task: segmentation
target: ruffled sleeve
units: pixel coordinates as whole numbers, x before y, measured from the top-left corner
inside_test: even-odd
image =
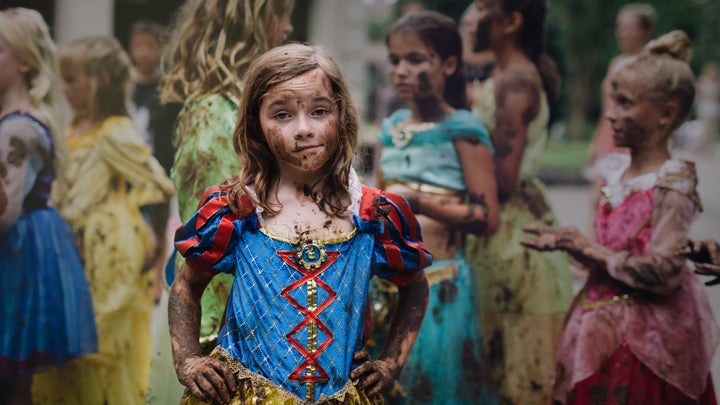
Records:
[[[51,147],[49,142],[34,126],[32,121],[19,115],[8,116],[0,122],[0,232],[12,226],[22,213],[24,200],[32,188],[36,178],[43,166],[44,158],[51,153]]]
[[[493,154],[495,152],[488,131],[482,121],[473,115],[470,111],[463,109],[458,109],[442,123],[440,130],[443,135],[454,140],[466,140],[474,143],[478,143],[487,146]]]
[[[226,193],[217,186],[207,188],[200,202],[200,206],[192,217],[175,232],[175,245],[179,253],[185,258],[188,265],[194,269],[234,274],[235,269],[235,251],[241,231],[246,227],[257,228],[257,215],[253,214],[245,217],[234,214],[229,207]],[[249,198],[243,196],[241,202],[245,208],[244,212],[254,212]]]
[[[679,253],[687,240],[691,225],[701,208],[700,200],[696,190],[697,181],[694,166],[691,162],[681,162],[672,160],[665,163],[659,172],[653,191],[654,206],[651,220],[652,228],[652,235],[645,255],[634,255],[626,251],[617,252],[608,259],[608,273],[613,277],[632,287],[662,294],[672,293],[680,283],[682,271],[686,258]]]
[[[115,173],[120,174],[131,187],[128,193],[128,197],[135,205],[140,206],[167,201],[175,192],[172,182],[165,174],[164,170],[137,133],[130,119],[126,117],[110,117],[103,124],[98,132],[98,149],[99,155]]]
[[[400,286],[407,284],[414,271],[420,271],[431,264],[433,259],[431,254],[426,248],[422,240],[420,227],[405,198],[399,195],[381,191],[373,188],[363,186],[363,195],[360,208],[359,217],[368,221],[366,226],[372,227],[375,237],[372,271],[374,275],[387,279]]]

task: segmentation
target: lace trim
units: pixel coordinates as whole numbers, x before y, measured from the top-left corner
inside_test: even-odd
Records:
[[[260,388],[263,386],[270,386],[278,392],[283,402],[292,401],[292,405],[305,405],[310,404],[283,388],[278,386],[267,378],[251,371],[244,366],[230,355],[227,351],[220,347],[216,347],[210,355],[221,360],[228,364],[230,368],[236,376],[238,381],[249,380],[254,388]],[[352,381],[348,380],[340,390],[329,396],[322,394],[314,404],[325,404],[344,403],[347,396],[358,396],[359,392]]]
[[[622,159],[618,159],[616,164],[607,176],[607,185],[602,188],[603,198],[613,206],[619,206],[630,194],[656,187],[676,191],[690,198],[702,211],[702,205],[696,189],[697,183],[697,176],[694,162],[675,159],[670,159],[664,162],[656,173],[647,173],[622,182],[622,176],[630,163],[629,157]]]
[[[352,215],[359,215],[360,203],[362,196],[362,184],[354,168],[351,167],[349,174],[349,182],[348,187],[351,199],[350,204],[348,207],[348,212]],[[263,229],[265,226],[265,222],[262,214],[264,210],[259,206],[255,206],[255,208],[259,224]],[[252,186],[246,186],[247,190],[251,194],[253,199],[257,201],[257,196]]]

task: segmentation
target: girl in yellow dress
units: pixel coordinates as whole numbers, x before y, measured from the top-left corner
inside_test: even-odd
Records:
[[[559,80],[555,66],[544,52],[543,46],[546,0],[475,0],[478,22],[475,45],[475,51],[492,51],[496,57],[496,64],[490,77],[482,83],[474,83],[473,111],[488,128],[495,151],[494,159],[500,214],[498,231],[490,237],[468,237],[466,256],[473,267],[476,291],[491,371],[500,404],[550,404],[554,378],[555,354],[562,328],[563,318],[572,298],[572,289],[568,258],[562,251],[545,256],[525,248],[518,242],[526,237],[523,225],[555,225],[556,218],[544,185],[537,177],[540,161],[547,137],[549,114],[548,102],[558,90]]]
[[[152,273],[147,271],[159,251],[156,239],[140,212],[140,206],[167,201],[174,193],[172,183],[134,129],[127,110],[130,89],[129,58],[116,39],[101,37],[79,39],[60,51],[60,65],[64,92],[73,114],[66,136],[70,151],[66,190],[56,203],[74,232],[91,289],[99,342],[99,352],[37,376],[34,381],[33,394],[35,403],[128,405],[144,403],[151,356]]]

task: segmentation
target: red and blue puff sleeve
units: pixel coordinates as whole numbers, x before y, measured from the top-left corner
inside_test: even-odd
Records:
[[[206,189],[203,196],[200,200],[199,207],[193,216],[183,225],[179,227],[175,234],[175,246],[179,253],[184,256],[188,265],[193,269],[229,273],[235,273],[235,250],[238,243],[240,232],[246,226],[257,227],[257,217],[248,198],[244,195],[241,200],[245,212],[253,212],[253,214],[244,217],[234,214],[229,207],[226,192],[216,185]]]
[[[370,227],[375,234],[372,269],[373,274],[390,281],[400,286],[407,284],[412,277],[414,272],[422,270],[432,264],[432,256],[423,243],[419,224],[406,199],[399,195],[378,190],[367,186],[363,186],[363,195],[361,200],[359,216],[364,221],[364,226]]]

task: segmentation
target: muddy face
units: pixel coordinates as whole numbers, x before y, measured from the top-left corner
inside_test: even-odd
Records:
[[[442,117],[442,104],[444,100],[445,83],[446,77],[454,73],[456,67],[451,60],[442,61],[437,53],[414,32],[409,30],[403,30],[390,35],[387,42],[388,49],[389,69],[389,77],[399,97],[416,105],[423,121],[435,121],[438,117]]]
[[[605,117],[610,120],[615,146],[628,147],[632,150],[639,150],[652,141],[653,136],[662,131],[659,125],[658,118],[661,114],[661,107],[643,94],[647,91],[637,74],[631,71],[619,71],[611,77],[612,90],[611,95],[612,105],[606,112]]]
[[[260,111],[260,123],[267,142],[282,171],[293,172],[300,175],[317,175],[333,158],[338,150],[338,110],[325,75],[319,69],[304,74],[274,87],[263,99]]]

